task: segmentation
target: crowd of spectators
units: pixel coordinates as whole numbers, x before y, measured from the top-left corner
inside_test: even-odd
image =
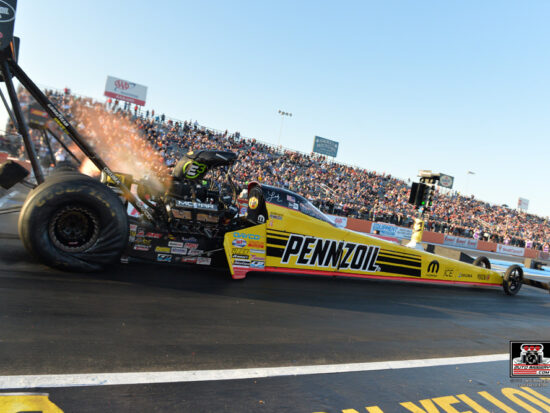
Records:
[[[412,226],[416,213],[413,206],[408,203],[410,183],[392,176],[338,163],[317,154],[305,154],[262,143],[254,139],[242,138],[238,132],[218,131],[201,126],[195,121],[176,121],[165,116],[130,104],[109,99],[104,103],[76,96],[66,91],[46,91],[50,98],[68,114],[71,121],[83,135],[93,138],[103,134],[109,137],[107,142],[101,140],[101,145],[107,149],[99,153],[105,158],[113,157],[117,147],[123,148],[127,158],[133,152],[145,152],[149,154],[137,167],[146,170],[151,169],[144,162],[156,164],[155,172],[162,173],[171,168],[189,150],[212,149],[234,151],[239,155],[238,160],[232,169],[235,183],[242,186],[253,180],[287,188],[305,196],[324,211],[331,214],[385,222],[408,227]],[[455,191],[436,191],[433,207],[427,216],[426,229],[433,231],[516,246],[549,250],[550,226],[545,218],[503,206],[493,205],[474,198],[461,195]],[[46,146],[41,135],[34,133],[34,139],[42,157],[47,158]],[[19,91],[23,105],[29,104],[29,97],[25,92]],[[61,152],[56,145],[54,152]],[[152,147],[154,154],[147,152]]]

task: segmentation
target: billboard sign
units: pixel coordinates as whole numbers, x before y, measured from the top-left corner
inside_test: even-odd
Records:
[[[339,143],[336,141],[331,140],[317,136],[315,135],[313,148],[313,152],[333,157],[336,157],[337,155]]]
[[[114,99],[129,102],[137,105],[144,106],[146,101],[147,87],[139,84],[122,79],[110,76],[107,77],[104,95]]]
[[[452,176],[447,175],[443,174],[440,174],[439,182],[439,186],[444,187],[450,189],[452,189],[454,181],[454,177]]]
[[[518,200],[518,209],[520,209],[526,211],[528,208],[529,204],[529,200],[524,198],[519,197]]]
[[[48,113],[43,110],[41,106],[36,103],[32,103],[29,108],[29,125],[31,128],[35,128],[39,129],[43,128],[50,119]]]

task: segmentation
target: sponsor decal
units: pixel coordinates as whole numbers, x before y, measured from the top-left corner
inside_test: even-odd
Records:
[[[253,249],[249,249],[250,253],[259,254],[265,254],[265,250]]]
[[[510,341],[510,377],[550,377],[550,358],[545,356],[550,355],[550,342],[536,341]]]
[[[446,267],[444,271],[444,276],[447,277],[453,277],[454,275],[454,269],[452,268]]]
[[[265,265],[263,261],[251,261],[250,266],[250,268],[264,268]]]
[[[207,168],[207,165],[194,161],[188,161],[188,162],[184,164],[182,170],[184,177],[190,179],[194,179],[196,178],[205,172]]]
[[[188,251],[188,249],[186,248],[179,248],[175,247],[170,249],[172,254],[181,255],[187,255]]]
[[[247,245],[247,241],[243,239],[234,239],[232,242],[232,246],[240,248],[248,246]]]
[[[257,220],[259,223],[263,223],[265,222],[265,218],[264,215],[260,215],[262,214],[258,215]]]
[[[188,255],[199,255],[203,254],[204,251],[203,250],[195,249],[192,249],[188,250]]]
[[[473,278],[473,276],[474,275],[470,274],[459,273],[458,278]]]
[[[138,232],[137,230],[136,236],[139,237],[144,237],[145,235],[144,231],[143,230],[139,230]]]
[[[170,253],[171,252],[169,247],[164,247],[158,246],[155,248],[155,252],[168,253]]]
[[[162,234],[158,233],[151,232],[147,232],[145,235],[146,238],[151,238],[158,239],[162,238]]]
[[[0,23],[6,23],[11,21],[15,19],[15,9],[8,3],[4,1],[0,1]]]
[[[299,210],[299,204],[297,203],[289,203],[289,207],[290,207],[295,210]]]
[[[172,255],[168,254],[158,254],[157,257],[157,261],[160,262],[171,262],[172,260]]]
[[[197,258],[193,257],[182,257],[181,260],[182,263],[190,263],[195,264],[197,260]]]
[[[150,239],[142,238],[138,240],[136,244],[144,245],[149,246],[153,245],[152,244],[152,240]]]
[[[260,261],[264,261],[265,259],[265,257],[263,256],[259,256],[252,254],[251,257],[252,260]]]
[[[262,242],[253,241],[249,241],[248,244],[249,247],[252,248],[265,248],[265,244]]]
[[[199,245],[197,244],[199,243],[196,243],[186,242],[184,245],[185,248],[190,249],[197,249]]]
[[[189,237],[191,238],[182,238],[182,241],[185,243],[194,243],[198,242],[197,238],[193,237]]]
[[[291,257],[296,257],[296,266],[313,266],[325,268],[348,269],[365,272],[376,272],[380,271],[380,267],[375,265],[380,249],[378,246],[373,246],[329,239],[325,239],[294,234],[292,234],[288,240],[281,259],[281,264],[288,264]]]
[[[484,281],[489,280],[490,276],[489,274],[477,274],[478,281],[479,280]]]
[[[270,213],[269,218],[276,220],[281,220],[284,218],[281,215],[271,214]]]
[[[1,394],[0,392],[0,411],[4,413],[64,413],[56,404],[49,400],[49,394],[45,393],[9,393]]]
[[[249,267],[250,263],[250,261],[246,260],[234,260],[233,264],[234,266]]]
[[[246,255],[234,254],[233,253],[232,258],[236,259],[247,260],[251,259],[250,258],[250,256]]]
[[[217,205],[213,204],[202,203],[198,202],[184,201],[177,200],[176,202],[176,206],[182,208],[201,209],[214,210],[218,210],[218,209]]]
[[[288,195],[287,196],[287,201],[294,203],[296,201],[294,196]]]
[[[169,247],[178,247],[180,248],[184,246],[183,242],[169,241],[168,244]]]
[[[198,257],[196,263],[200,265],[211,265],[211,258],[207,257]]]
[[[234,239],[235,238],[239,238],[253,240],[260,240],[261,236],[256,234],[252,234],[235,232],[233,234]]]
[[[244,248],[233,248],[232,250],[232,254],[237,254],[248,255],[249,251],[248,249]]]
[[[256,209],[258,206],[259,202],[257,197],[251,197],[249,200],[248,204],[250,209]]]
[[[437,260],[432,260],[429,264],[427,269],[428,273],[437,274],[440,268],[440,265]]]
[[[134,245],[133,249],[137,251],[148,251],[150,250],[150,246],[137,244],[135,245]]]
[[[136,231],[137,229],[137,225],[133,224],[130,224],[129,227],[130,231]]]

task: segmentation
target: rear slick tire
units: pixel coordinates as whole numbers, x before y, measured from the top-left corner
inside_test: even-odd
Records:
[[[49,266],[68,271],[90,272],[102,270],[105,266],[117,263],[127,244],[128,236],[128,223],[125,208],[116,194],[102,183],[87,176],[75,173],[55,174],[29,193],[19,216],[19,234],[25,248],[40,261]]]

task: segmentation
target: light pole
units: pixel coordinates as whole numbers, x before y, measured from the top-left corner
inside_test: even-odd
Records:
[[[281,121],[280,130],[278,138],[278,142],[277,146],[280,146],[280,142],[283,128],[283,125],[284,117],[292,117],[292,113],[287,112],[280,110],[278,110],[278,113],[281,117]]]

